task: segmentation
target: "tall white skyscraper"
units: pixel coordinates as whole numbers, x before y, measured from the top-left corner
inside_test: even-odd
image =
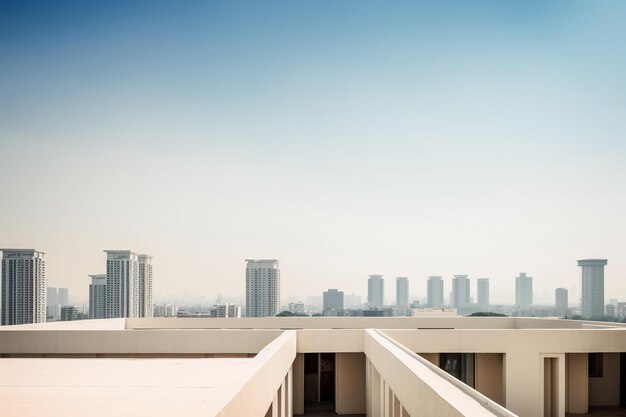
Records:
[[[477,278],[477,304],[479,308],[483,311],[488,311],[489,307],[489,278]]]
[[[527,276],[523,271],[516,279],[515,304],[519,307],[523,307],[523,308],[531,306],[533,303],[533,286],[532,277]]]
[[[138,255],[128,250],[104,250],[107,254],[106,277],[107,277],[106,288],[106,318],[119,318],[128,317],[133,318],[139,316],[139,278]]]
[[[396,306],[400,309],[404,309],[408,308],[409,304],[409,283],[407,277],[396,277]]]
[[[444,305],[444,284],[441,276],[429,276],[427,282],[427,305],[431,307],[440,307]]]
[[[581,268],[581,316],[584,318],[600,318],[604,316],[604,266],[607,265],[607,259],[584,259],[576,261]]]
[[[47,293],[44,253],[33,249],[0,249],[3,255],[2,260],[2,325],[9,325],[37,323],[46,323]]]
[[[246,259],[246,313],[248,317],[263,317],[274,316],[279,313],[280,303],[280,273],[278,260],[274,259]]]
[[[384,303],[384,280],[382,275],[370,275],[368,279],[368,306],[378,308],[383,307]]]
[[[99,319],[106,318],[106,292],[107,274],[99,274],[95,275],[88,275],[93,280],[89,286],[89,319]]]
[[[454,275],[452,282],[451,305],[457,308],[462,308],[467,307],[470,303],[470,281],[467,275]]]
[[[153,317],[153,305],[152,272],[151,256],[144,254],[138,255],[138,263],[139,273],[138,277],[139,281],[139,297],[138,295],[139,303],[139,317]]]
[[[555,308],[558,314],[563,317],[567,315],[568,307],[568,290],[564,288],[557,288],[555,291]]]

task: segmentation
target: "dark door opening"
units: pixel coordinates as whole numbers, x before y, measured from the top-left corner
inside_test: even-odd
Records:
[[[335,411],[335,353],[305,353],[304,358],[304,411],[322,410],[327,411]]]

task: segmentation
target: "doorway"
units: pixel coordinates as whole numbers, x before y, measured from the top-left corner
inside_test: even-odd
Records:
[[[304,411],[335,411],[335,353],[305,353],[304,358]]]

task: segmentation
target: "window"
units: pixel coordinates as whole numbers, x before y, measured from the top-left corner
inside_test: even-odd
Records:
[[[473,388],[474,386],[474,353],[440,353],[440,368],[469,386]]]
[[[603,377],[603,353],[588,353],[588,376],[591,377],[599,377],[599,378]]]

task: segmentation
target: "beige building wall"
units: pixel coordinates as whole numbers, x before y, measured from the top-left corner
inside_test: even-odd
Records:
[[[298,415],[302,415],[304,412],[304,353],[297,353],[292,366],[293,372],[293,414]]]
[[[337,414],[364,414],[366,411],[366,402],[365,395],[366,389],[365,372],[365,355],[362,353],[336,353],[336,406],[335,410]]]
[[[616,406],[620,404],[620,353],[604,353],[603,362],[603,378],[593,377],[589,377],[589,406]]]
[[[475,353],[475,389],[492,400],[505,407],[504,398],[504,355],[500,353]]]
[[[431,363],[439,368],[440,364],[439,365],[440,358],[439,353],[433,352],[429,353],[418,353],[418,354]]]
[[[566,355],[567,365],[566,376],[567,380],[566,399],[566,412],[577,414],[583,414],[588,412],[588,354],[584,353],[570,353]]]

